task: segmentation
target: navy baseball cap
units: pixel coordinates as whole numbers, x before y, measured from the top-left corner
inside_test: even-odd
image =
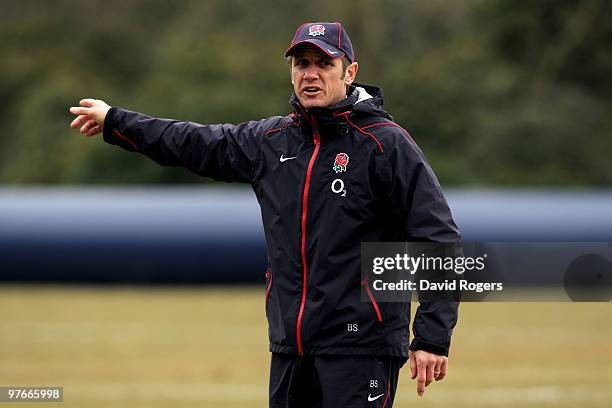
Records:
[[[308,43],[315,45],[322,51],[331,57],[336,58],[344,56],[352,63],[354,60],[354,53],[351,42],[348,35],[340,22],[316,22],[314,23],[304,23],[297,29],[290,46],[285,53],[285,57],[292,55],[298,45]]]

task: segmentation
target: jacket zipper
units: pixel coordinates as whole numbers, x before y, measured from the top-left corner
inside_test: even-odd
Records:
[[[303,193],[302,206],[301,231],[301,253],[303,269],[302,295],[296,325],[296,333],[298,352],[301,357],[304,355],[301,337],[301,328],[302,320],[306,298],[307,284],[307,276],[306,247],[306,228],[307,212],[308,196],[312,169],[320,147],[320,135],[313,118],[310,122],[314,130],[314,140],[315,148],[309,162],[307,170]],[[309,118],[305,111],[303,112],[306,118]]]
[[[376,314],[377,320],[380,324],[383,321],[381,312],[377,303],[369,287],[367,280],[363,279],[362,284],[364,287],[367,293]]]

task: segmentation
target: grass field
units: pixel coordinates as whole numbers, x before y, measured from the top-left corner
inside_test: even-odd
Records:
[[[0,286],[0,386],[64,386],[64,404],[43,404],[43,406],[86,407],[267,407],[267,378],[269,359],[265,318],[263,288],[236,288],[216,287],[185,289],[169,288],[127,288]],[[418,398],[407,366],[402,370],[395,407],[429,407],[438,406],[467,407],[612,407],[612,305],[587,303],[466,303],[461,305],[459,324],[455,331],[447,380],[429,386],[424,398]],[[1,403],[2,407],[40,407],[40,404],[19,404]]]

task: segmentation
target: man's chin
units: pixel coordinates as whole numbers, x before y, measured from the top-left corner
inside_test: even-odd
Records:
[[[301,104],[304,108],[324,107],[326,106],[325,101],[320,98],[305,98],[301,97],[303,98],[298,98]]]
[[[325,105],[323,101],[319,100],[307,100],[301,102],[303,107],[308,108],[320,107],[324,107]]]

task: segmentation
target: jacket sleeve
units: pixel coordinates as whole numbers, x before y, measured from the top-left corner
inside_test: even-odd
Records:
[[[436,176],[418,146],[411,140],[402,135],[395,139],[395,143],[390,150],[385,152],[386,160],[390,166],[390,191],[392,202],[402,210],[405,228],[405,239],[409,242],[435,242],[460,244],[460,234]],[[459,302],[445,298],[419,302],[412,327],[414,337],[409,347],[410,350],[423,350],[448,357],[452,332],[457,321]]]
[[[105,141],[131,151],[140,152],[160,164],[168,166],[182,166],[199,175],[211,177],[217,180],[226,181],[251,182],[259,155],[261,136],[269,129],[280,121],[282,117],[274,117],[257,121],[251,121],[235,125],[227,124],[205,125],[168,119],[153,118],[143,114],[114,107],[109,110],[105,119],[103,136]]]

